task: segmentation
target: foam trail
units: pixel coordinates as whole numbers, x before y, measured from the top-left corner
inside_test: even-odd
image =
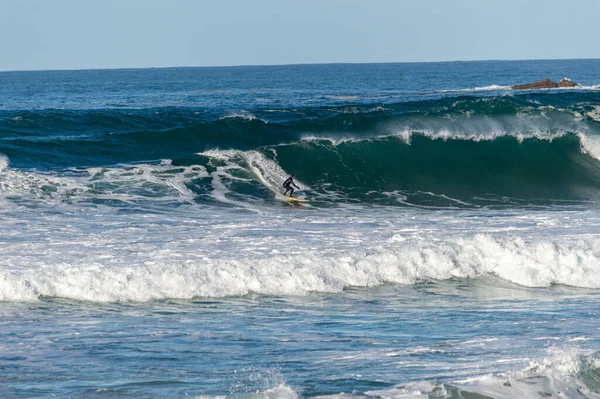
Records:
[[[260,180],[262,184],[275,194],[277,198],[284,198],[280,188],[289,175],[281,168],[277,162],[267,159],[262,153],[255,151],[251,151],[247,152],[242,152],[241,155],[254,175]],[[307,188],[307,186],[297,179],[294,180],[298,186]]]
[[[226,204],[247,209],[253,211],[259,211],[246,203],[228,198],[227,194],[232,192],[229,187],[228,183],[223,180],[248,182],[248,179],[238,177],[233,175],[230,171],[244,171],[244,168],[239,164],[240,156],[240,152],[235,150],[210,150],[197,154],[211,159],[209,162],[216,170],[210,173],[212,180],[212,186],[211,197],[217,201]],[[224,163],[226,165],[214,165],[212,162],[213,160]]]
[[[217,150],[211,150],[197,154],[216,160],[221,161],[226,163],[227,167],[217,166],[220,176],[226,176],[222,172],[228,168],[246,170],[260,182],[262,186],[274,194],[276,198],[283,199],[284,197],[280,188],[283,181],[290,175],[284,171],[277,162],[266,158],[265,155],[258,151]],[[223,202],[232,202],[224,196],[223,191],[226,187],[218,180],[212,183],[216,187],[215,191],[219,195],[218,199]],[[297,179],[295,183],[307,190],[308,186],[300,181]],[[234,176],[226,175],[232,179],[236,179]]]

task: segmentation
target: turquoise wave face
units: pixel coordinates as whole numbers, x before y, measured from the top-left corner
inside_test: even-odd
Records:
[[[582,144],[578,136],[569,134],[549,140],[532,137],[521,139],[511,136],[503,136],[487,140],[479,140],[456,138],[434,138],[419,134],[413,134],[408,141],[398,137],[386,137],[335,144],[327,141],[318,140],[279,146],[276,150],[282,169],[292,171],[311,186],[342,192],[353,198],[363,201],[389,197],[390,193],[400,193],[406,196],[429,198],[430,202],[439,203],[441,198],[422,194],[429,192],[448,196],[468,202],[479,202],[476,197],[493,196],[546,199],[566,199],[595,197],[600,184],[600,161],[582,151]]]
[[[310,139],[283,145],[265,147],[255,151],[206,151],[198,158],[176,160],[173,165],[203,165],[210,174],[217,174],[237,195],[250,196],[267,201],[278,193],[280,182],[285,179],[287,173],[294,173],[301,182],[303,190],[315,203],[348,202],[408,206],[448,207],[548,205],[563,201],[596,200],[600,182],[600,161],[586,151],[580,135],[568,134],[550,140],[536,137],[521,138],[506,136],[479,140],[463,138],[439,138],[418,133],[407,136],[391,136],[338,142]],[[192,186],[197,193],[209,193],[213,188],[213,179],[207,178],[204,182]]]

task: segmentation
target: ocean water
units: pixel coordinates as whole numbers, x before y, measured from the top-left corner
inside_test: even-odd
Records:
[[[18,72],[0,72],[0,398],[600,398],[600,60],[331,65]],[[509,86],[543,79],[569,77],[582,88],[512,92]],[[306,203],[290,203],[283,197],[281,183],[293,172]]]

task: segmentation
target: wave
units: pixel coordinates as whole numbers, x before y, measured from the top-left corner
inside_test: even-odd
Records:
[[[475,393],[500,399],[538,397],[560,397],[585,399],[590,398],[600,398],[600,353],[596,352],[590,355],[580,354],[576,347],[568,348],[551,348],[546,358],[531,361],[529,367],[522,370],[472,377],[448,385],[444,387],[455,394],[462,393]]]
[[[454,89],[441,90],[441,92],[446,93],[469,92],[501,91],[512,91],[512,86],[491,84],[493,85],[468,88]],[[533,92],[548,91],[571,91],[575,90],[588,91],[592,91],[600,89],[600,85],[584,85],[580,86],[570,87],[553,88],[531,89],[527,91]],[[565,78],[566,81],[571,79]]]
[[[598,383],[600,376],[600,353],[595,353],[588,355],[580,354],[576,348],[551,348],[547,357],[531,361],[529,366],[524,369],[495,374],[475,376],[458,381],[452,381],[444,383],[425,381],[409,383],[382,390],[366,392],[361,395],[350,395],[346,397],[365,397],[369,398],[382,397],[416,397],[429,396],[449,398],[457,398],[478,397],[502,399],[543,397],[551,397],[578,398],[583,399],[600,397],[600,387]]]
[[[229,115],[221,117],[191,110],[168,109],[142,112],[123,112],[112,110],[93,112],[55,111],[25,113],[20,120],[0,119],[0,152],[9,157],[15,167],[45,169],[84,166],[102,166],[128,162],[137,162],[189,155],[195,150],[224,147],[248,149],[295,139],[298,135],[288,133],[283,124],[271,124],[247,115]]]
[[[578,399],[600,398],[600,354],[596,352],[588,355],[582,354],[575,348],[551,348],[545,358],[534,360],[525,369],[471,377],[460,381],[441,382],[437,381],[417,381],[378,390],[362,392],[353,391],[335,395],[313,396],[315,398],[329,399],[336,398],[356,399],[383,398],[416,398],[429,397],[453,399],[478,398],[512,399],[517,398],[556,397]],[[298,399],[302,397],[301,390],[279,381],[270,388],[253,392],[243,396],[251,399],[276,398]],[[226,399],[230,396],[218,396],[200,395],[196,399]]]
[[[25,200],[27,196],[55,201],[120,203],[143,202],[201,203],[210,202],[235,206],[255,200],[270,202],[281,195],[281,183],[289,173],[295,173],[317,206],[338,201],[426,207],[450,207],[536,204],[560,201],[595,201],[600,187],[600,127],[599,94],[591,92],[564,92],[560,96],[550,93],[534,93],[495,97],[459,96],[391,104],[350,105],[292,109],[253,109],[218,113],[204,109],[170,108],[135,110],[52,110],[0,113],[0,153],[4,155],[0,180],[6,196]]]
[[[469,134],[486,134],[492,132],[510,134],[529,134],[536,131],[555,133],[562,132],[598,132],[600,128],[598,105],[600,93],[582,91],[558,93],[531,93],[488,97],[465,95],[388,104],[348,104],[341,106],[327,106],[298,108],[233,110],[219,112],[207,109],[178,107],[129,110],[115,109],[77,110],[0,111],[0,152],[9,157],[16,168],[47,168],[83,166],[101,166],[160,159],[172,159],[212,149],[252,150],[264,146],[293,142],[309,135],[343,138],[349,136],[361,138],[392,134],[400,130],[423,131],[447,131]]]
[[[106,167],[70,168],[60,171],[25,171],[9,167],[7,158],[0,158],[4,171],[0,173],[0,188],[5,197],[23,204],[33,201],[66,204],[76,203],[118,206],[137,204],[157,205],[210,204],[246,207],[249,202],[273,203],[273,199],[283,199],[281,184],[291,172],[296,175],[304,196],[309,196],[314,206],[327,206],[341,202],[406,206],[457,208],[487,206],[509,206],[554,205],[562,201],[598,201],[600,191],[600,143],[596,137],[572,133],[552,135],[541,133],[529,135],[459,135],[446,132],[415,132],[407,131],[392,135],[367,138],[330,138],[308,137],[286,144],[268,145],[252,150],[209,150],[183,158]]]
[[[557,284],[594,289],[600,288],[600,273],[597,266],[600,261],[600,237],[526,239],[521,237],[498,237],[487,234],[445,239],[405,239],[397,235],[381,246],[364,251],[345,252],[343,256],[307,252],[300,258],[292,256],[275,254],[257,257],[231,258],[190,257],[180,261],[168,255],[139,263],[126,257],[116,257],[107,262],[100,253],[97,259],[93,253],[76,255],[76,259],[62,256],[60,262],[50,267],[3,268],[0,272],[0,301],[34,301],[44,297],[55,297],[97,302],[149,301],[153,300],[205,298],[241,296],[253,293],[265,295],[304,295],[311,292],[338,293],[351,286],[366,287],[388,284],[412,285],[424,281],[436,280],[485,278],[491,276],[526,287],[546,287]]]
[[[461,380],[444,383],[424,381],[405,384],[378,391],[372,391],[356,396],[369,398],[380,397],[419,397],[431,395],[435,397],[456,398],[476,397],[502,399],[545,397],[558,397],[578,399],[600,398],[600,352],[587,355],[579,353],[576,347],[566,348],[550,348],[547,357],[531,361],[529,366],[521,370],[516,370],[502,373],[474,376]]]
[[[556,136],[535,135],[526,137],[506,135],[500,136],[476,137],[405,132],[401,134],[365,139],[347,139],[341,140],[309,138],[294,143],[271,146],[254,151],[210,151],[199,154],[216,168],[237,167],[238,176],[247,178],[248,189],[266,200],[271,196],[279,196],[281,183],[290,172],[299,178],[302,189],[316,202],[353,202],[408,206],[459,207],[499,205],[518,206],[535,204],[552,204],[562,200],[569,201],[597,200],[600,187],[600,161],[597,157],[598,145],[596,139],[569,133]]]
[[[469,137],[442,136],[419,133],[411,133],[407,135],[379,137],[373,139],[335,143],[325,140],[310,140],[276,147],[277,159],[282,168],[296,174],[313,188],[326,186],[346,194],[351,198],[365,199],[365,193],[382,193],[398,191],[406,193],[431,192],[465,200],[488,194],[520,198],[595,198],[600,187],[600,163],[591,150],[587,149],[579,135],[569,134],[547,138],[502,136],[485,139]]]

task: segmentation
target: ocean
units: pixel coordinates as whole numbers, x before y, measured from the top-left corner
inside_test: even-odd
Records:
[[[349,64],[19,72],[0,72],[0,398],[341,398],[600,398],[600,60],[548,60],[431,63]],[[578,88],[514,91],[510,86],[546,78],[557,81],[566,77],[582,85]],[[303,203],[288,202],[283,195],[282,182],[293,172]]]

